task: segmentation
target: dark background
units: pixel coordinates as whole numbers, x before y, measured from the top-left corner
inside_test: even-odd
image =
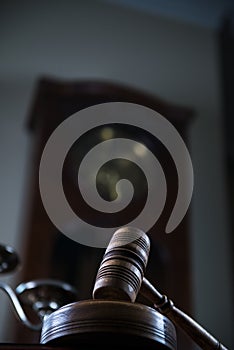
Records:
[[[223,1],[203,1],[195,7],[190,1],[185,4],[179,0],[176,8],[168,0],[167,5],[155,1],[158,6],[142,9],[128,5],[121,6],[112,1],[0,1],[0,99],[1,103],[0,118],[0,235],[2,243],[11,245],[23,253],[23,243],[21,237],[21,227],[25,212],[30,152],[33,140],[26,128],[26,121],[35,86],[39,78],[46,75],[69,79],[101,79],[128,84],[154,94],[173,103],[186,106],[195,110],[196,115],[189,129],[190,154],[193,162],[195,179],[193,199],[191,205],[191,244],[193,268],[193,281],[195,317],[230,348],[234,346],[232,327],[233,323],[233,240],[232,236],[233,162],[233,143],[231,142],[233,130],[233,87],[233,33],[233,21],[231,23],[233,4]],[[0,319],[2,323],[0,337],[0,341],[11,341],[6,320],[9,307],[6,297],[1,295]],[[14,276],[2,278],[14,286]],[[225,19],[230,19],[230,25]]]

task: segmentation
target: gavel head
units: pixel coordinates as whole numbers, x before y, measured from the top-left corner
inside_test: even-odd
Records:
[[[98,270],[93,291],[93,298],[98,299],[121,300],[134,302],[140,289],[148,259],[150,248],[150,241],[148,236],[140,229],[133,227],[126,226],[115,231],[104,254],[103,259]]]

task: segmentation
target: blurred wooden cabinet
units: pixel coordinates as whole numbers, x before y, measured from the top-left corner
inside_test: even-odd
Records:
[[[35,90],[27,126],[28,130],[32,137],[31,142],[31,169],[27,179],[28,202],[23,204],[26,209],[22,231],[22,243],[24,254],[22,258],[23,264],[21,272],[18,276],[18,282],[39,278],[57,278],[72,284],[77,287],[80,299],[90,299],[95,276],[103,255],[104,249],[85,246],[71,240],[57,230],[50,220],[43,206],[40,195],[38,181],[40,160],[43,149],[49,137],[59,124],[77,111],[92,105],[107,102],[117,101],[137,103],[154,109],[170,121],[177,129],[189,148],[187,133],[193,114],[191,109],[171,104],[145,92],[129,86],[118,84],[114,82],[89,80],[77,81],[62,81],[48,77],[44,77],[38,83]],[[175,166],[169,154],[162,144],[143,131],[137,135],[131,127],[117,128],[117,134],[137,139],[149,146],[159,160],[167,175],[168,196],[166,204],[161,217],[149,233],[151,238],[151,250],[146,275],[158,288],[172,298],[180,308],[192,314],[192,294],[190,252],[189,211],[175,231],[169,235],[165,235],[165,227],[174,204],[177,192],[177,176]],[[68,159],[64,171],[64,182],[74,207],[79,207],[79,202],[77,198],[76,183],[74,179],[77,175],[73,161],[87,146],[87,137],[76,144],[76,154]],[[33,343],[38,342],[38,336],[22,328],[18,323],[13,320],[15,341],[19,343]],[[191,349],[191,344],[178,330],[178,349]],[[95,138],[100,126],[88,139],[92,143]]]

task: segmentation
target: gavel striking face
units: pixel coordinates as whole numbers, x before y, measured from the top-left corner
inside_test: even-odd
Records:
[[[97,274],[93,292],[93,299],[104,299],[121,300],[134,302],[140,289],[148,259],[150,248],[150,241],[147,235],[140,229],[133,227],[124,227],[115,231],[106,250]]]

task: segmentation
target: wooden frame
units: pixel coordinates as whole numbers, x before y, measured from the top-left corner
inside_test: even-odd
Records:
[[[55,128],[65,119],[79,110],[94,104],[105,102],[118,101],[137,103],[152,108],[168,119],[177,129],[188,145],[187,132],[194,113],[190,108],[178,106],[168,103],[150,94],[132,87],[113,82],[96,80],[68,81],[62,81],[49,77],[41,78],[36,87],[27,123],[28,130],[32,135],[31,173],[28,178],[28,200],[23,220],[22,233],[23,267],[17,278],[17,282],[38,278],[58,278],[75,285],[79,291],[79,299],[90,298],[92,285],[98,265],[101,260],[104,250],[87,247],[75,243],[62,235],[53,225],[47,216],[40,197],[38,182],[38,174],[40,159],[45,143]],[[175,199],[177,184],[175,172],[169,172],[169,184],[171,195],[167,201],[167,206],[162,216],[155,227],[150,231],[152,242],[151,254],[146,274],[149,279],[177,303],[180,308],[187,312],[192,313],[192,282],[190,254],[189,211],[173,234],[165,235],[163,231]],[[14,340],[18,343],[38,343],[38,336],[24,329],[12,319],[14,326]],[[192,343],[178,331],[180,349],[188,349]],[[170,162],[169,158],[163,155],[163,150],[157,143],[158,154],[166,168]],[[61,241],[55,250],[55,245],[59,238]],[[77,266],[77,256],[79,256],[79,266]],[[87,267],[87,255],[89,259]]]

